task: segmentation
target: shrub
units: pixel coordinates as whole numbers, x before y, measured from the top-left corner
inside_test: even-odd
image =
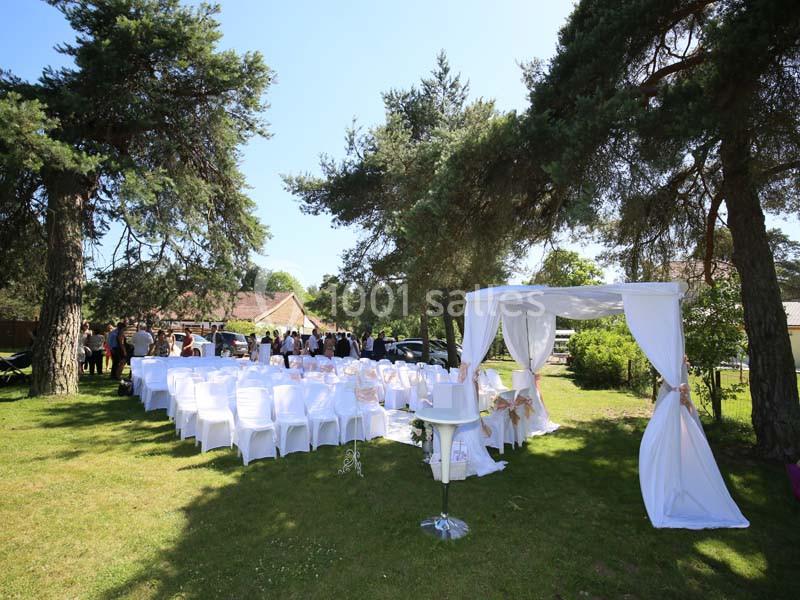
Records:
[[[247,336],[255,332],[259,338],[263,336],[268,327],[264,324],[257,325],[251,321],[247,320],[229,320],[224,325],[224,330],[235,333],[240,333]]]
[[[576,333],[569,339],[568,348],[572,358],[572,367],[577,383],[589,387],[615,387],[628,386],[639,393],[646,391],[650,378],[649,363],[641,350],[623,324],[614,323],[611,328],[591,328]]]
[[[727,361],[731,361],[745,350],[746,339],[743,329],[743,310],[741,305],[740,290],[738,279],[734,277],[717,281],[714,286],[702,288],[692,302],[685,303],[683,313],[685,328],[686,350],[694,374],[700,376],[700,382],[695,385],[695,390],[703,406],[711,405],[713,417],[718,421],[722,418],[722,401],[735,398],[743,386],[735,385],[724,388],[716,386],[716,369]]]

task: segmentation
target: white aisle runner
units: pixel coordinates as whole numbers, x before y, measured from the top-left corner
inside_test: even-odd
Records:
[[[414,417],[414,413],[401,410],[387,410],[388,424],[387,433],[384,437],[390,440],[409,445],[415,445],[411,438],[411,428],[410,424]]]

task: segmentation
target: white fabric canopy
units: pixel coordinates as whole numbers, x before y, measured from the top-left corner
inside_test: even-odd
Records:
[[[640,448],[639,470],[642,495],[650,520],[655,527],[691,528],[745,527],[749,525],[728,492],[693,408],[681,405],[678,387],[687,380],[684,368],[684,345],[680,307],[684,286],[674,283],[632,283],[570,288],[549,288],[545,286],[507,286],[481,289],[467,294],[462,361],[466,364],[467,382],[471,382],[493,339],[502,319],[504,337],[514,359],[533,374],[543,365],[551,351],[555,333],[555,316],[577,319],[589,319],[624,313],[632,334],[665,382],[653,415],[645,431]],[[503,468],[504,463],[495,463],[480,442],[477,423],[457,434],[467,442],[474,473],[481,475]],[[473,385],[466,385],[467,400],[477,407]]]

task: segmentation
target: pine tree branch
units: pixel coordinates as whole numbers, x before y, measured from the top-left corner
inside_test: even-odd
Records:
[[[759,175],[760,180],[767,180],[786,171],[794,169],[800,169],[800,159],[776,164],[769,168],[764,170]]]
[[[654,96],[658,93],[658,85],[662,80],[671,75],[694,67],[706,61],[710,57],[708,53],[700,49],[695,53],[683,60],[675,62],[653,72],[638,88],[641,93],[648,98]]]

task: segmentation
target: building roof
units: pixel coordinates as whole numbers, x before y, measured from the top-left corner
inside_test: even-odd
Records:
[[[238,320],[248,320],[257,321],[273,311],[290,298],[294,296],[294,292],[274,292],[270,293],[248,292],[238,292],[235,299],[228,307],[221,307],[215,311],[215,315],[221,318],[226,317]]]
[[[209,310],[204,320],[214,321],[243,320],[259,321],[264,319],[288,300],[294,299],[298,307],[298,311],[302,313],[304,309],[302,304],[293,292],[272,292],[268,293],[250,292],[239,292],[233,297],[224,298],[216,307]],[[172,311],[161,316],[170,319],[192,319],[189,314],[182,315]],[[189,309],[189,313],[194,312]]]
[[[800,327],[800,302],[784,302],[783,305],[785,310],[787,314],[787,322],[788,326],[793,327]]]

